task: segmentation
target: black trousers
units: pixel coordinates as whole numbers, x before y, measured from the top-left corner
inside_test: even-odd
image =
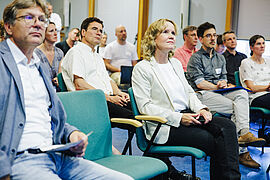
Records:
[[[131,110],[131,106],[129,102],[127,105],[128,106],[122,106],[124,107],[115,104],[108,101],[107,100],[107,104],[110,118],[123,118],[134,119],[134,116],[132,111]],[[133,130],[136,128],[130,125],[118,123],[111,123],[112,128],[113,127],[117,127],[122,129]]]
[[[252,101],[251,106],[260,107],[265,108],[270,110],[270,93],[266,93],[268,94],[265,94],[256,98]]]
[[[214,117],[212,121],[209,123],[209,127],[202,127],[208,125],[202,125],[186,126],[182,125],[178,128],[174,127],[171,127],[168,141],[163,145],[172,146],[189,146],[194,147],[200,149],[204,152],[211,157],[210,162],[210,178],[213,180],[221,179],[232,180],[240,179],[241,175],[239,171],[238,152],[238,145],[236,132],[236,128],[234,124],[231,120],[224,118],[218,117]],[[162,160],[170,167],[172,162],[167,158],[161,158],[154,156]],[[220,128],[220,132],[216,131]],[[213,131],[210,129],[213,128]]]

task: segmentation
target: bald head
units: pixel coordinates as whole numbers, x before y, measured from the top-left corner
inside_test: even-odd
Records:
[[[53,12],[53,6],[49,3],[47,3],[47,7],[49,14],[49,18]]]
[[[118,25],[120,26],[117,26],[115,30],[115,34],[117,38],[117,40],[119,44],[124,44],[126,40],[127,36],[126,29],[123,25]]]

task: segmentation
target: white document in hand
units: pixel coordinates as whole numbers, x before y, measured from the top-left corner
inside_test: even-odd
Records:
[[[56,152],[69,150],[70,148],[75,147],[84,141],[84,139],[81,140],[76,142],[64,144],[54,145],[43,147],[39,149],[43,152]],[[91,135],[94,132],[92,131],[90,132],[86,135],[87,137]]]

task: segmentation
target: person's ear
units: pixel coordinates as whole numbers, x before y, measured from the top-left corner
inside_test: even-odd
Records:
[[[7,34],[10,36],[12,35],[12,27],[14,26],[8,23],[5,23],[4,26],[5,29]]]
[[[250,46],[250,50],[253,51],[254,47]]]
[[[183,35],[184,41],[186,41],[187,35],[185,34]]]
[[[203,37],[199,37],[199,40],[202,44],[203,40]]]
[[[81,33],[81,37],[85,37],[86,31],[85,29],[82,29]]]

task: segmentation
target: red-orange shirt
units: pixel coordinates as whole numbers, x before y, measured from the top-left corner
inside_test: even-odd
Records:
[[[193,49],[195,50],[193,51],[189,49],[184,45],[181,47],[176,49],[174,55],[174,57],[178,59],[182,64],[183,68],[186,73],[187,69],[187,65],[189,60],[193,53],[197,52],[198,50],[197,48]]]

